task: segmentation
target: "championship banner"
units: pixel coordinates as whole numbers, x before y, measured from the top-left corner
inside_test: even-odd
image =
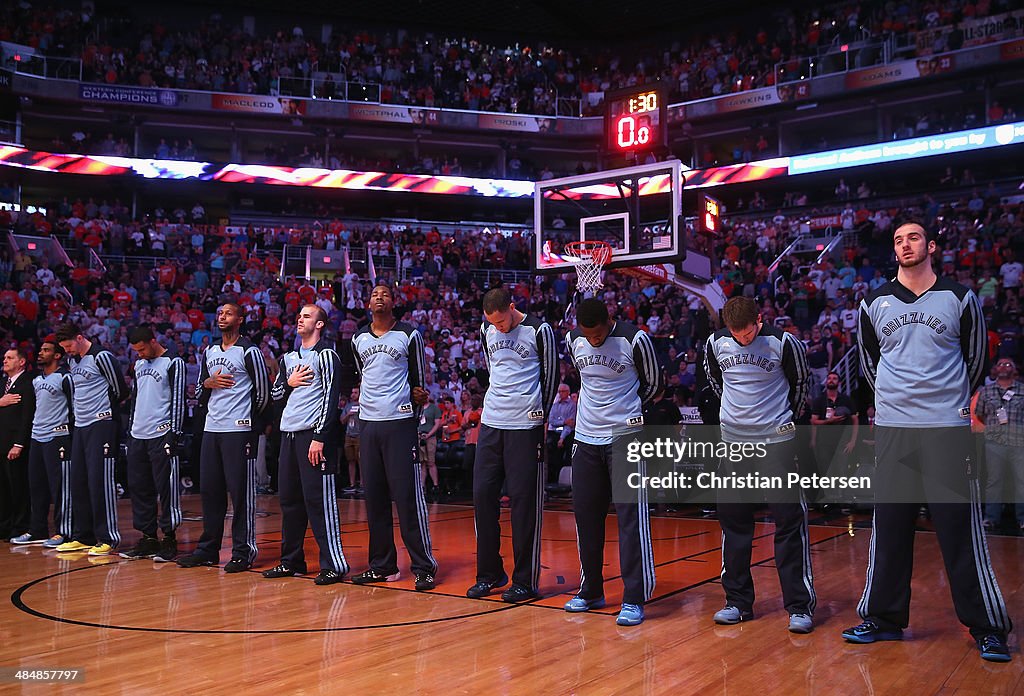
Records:
[[[79,98],[83,101],[163,107],[176,107],[180,104],[178,95],[174,90],[112,85],[88,84],[79,84]]]
[[[280,97],[257,95],[247,95],[216,93],[212,95],[212,109],[236,112],[288,115],[305,115],[306,111],[305,101],[288,97]]]
[[[524,116],[513,114],[478,114],[478,127],[483,129],[537,133],[553,133],[557,131],[557,120],[553,118],[532,116]]]
[[[439,111],[430,109],[402,106],[397,106],[378,104],[372,104],[350,103],[349,108],[349,120],[409,124],[414,125],[435,124],[439,123]]]

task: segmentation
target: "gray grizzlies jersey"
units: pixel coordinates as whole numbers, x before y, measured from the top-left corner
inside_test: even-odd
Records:
[[[979,302],[972,290],[942,277],[931,288],[918,297],[895,279],[879,287],[861,302],[858,340],[863,371],[875,394],[876,424],[885,426],[918,427],[968,426],[970,422],[969,406],[971,395],[981,383],[987,371],[987,334]]]
[[[411,388],[424,386],[425,361],[423,340],[418,331],[406,322],[397,322],[393,328],[379,337],[371,332],[371,325],[364,326],[351,340],[357,368],[362,378],[359,403],[361,420],[369,421],[386,421],[413,418],[418,414],[411,401]]]
[[[36,404],[32,427],[32,439],[38,442],[48,442],[59,436],[69,435],[70,431],[73,384],[70,373],[61,367],[49,375],[39,374],[31,381],[35,390]]]
[[[135,402],[129,429],[131,436],[136,439],[155,439],[170,433],[181,435],[185,411],[186,367],[184,360],[179,357],[171,357],[167,353],[152,360],[138,359],[134,365],[135,379],[134,388]]]
[[[94,342],[86,355],[70,359],[71,373],[74,384],[74,396],[73,409],[75,420],[75,427],[85,427],[102,420],[112,420],[116,406],[127,396],[127,387],[122,373],[112,353]]]
[[[723,440],[727,442],[782,442],[795,437],[794,420],[802,408],[807,395],[809,372],[803,343],[790,334],[764,324],[749,346],[741,346],[726,327],[709,336],[705,351],[704,366],[709,385],[721,400],[720,421]]]
[[[554,333],[550,325],[528,314],[519,325],[506,334],[485,320],[481,328],[481,337],[490,375],[489,386],[485,394],[481,419],[482,424],[501,429],[529,429],[543,425],[557,390],[558,378],[558,359]]]
[[[257,427],[256,421],[269,403],[271,387],[265,361],[258,347],[244,337],[240,337],[234,345],[225,349],[221,343],[211,345],[204,354],[196,390],[198,399],[208,405],[205,432],[251,432]],[[208,389],[203,387],[203,382],[217,372],[233,375],[234,385],[226,389]]]
[[[272,393],[274,401],[286,400],[280,423],[280,431],[285,432],[299,432],[313,429],[313,438],[319,442],[334,441],[340,389],[340,358],[329,341],[323,339],[309,349],[300,348],[285,354],[279,359],[280,369]],[[311,369],[312,381],[307,385],[296,388],[287,385],[288,378],[301,365]]]
[[[661,372],[651,340],[646,333],[625,322],[616,322],[602,345],[595,347],[576,329],[569,332],[566,339],[569,356],[582,377],[574,436],[576,440],[593,445],[607,445],[619,436],[639,431],[643,424],[642,407],[661,390]]]

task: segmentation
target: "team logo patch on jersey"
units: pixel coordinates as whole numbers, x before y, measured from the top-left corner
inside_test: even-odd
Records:
[[[970,411],[969,407],[959,408],[959,417],[962,419],[970,419]]]
[[[156,430],[157,432],[161,432],[167,430],[171,427],[171,423],[165,423],[158,426],[157,426]]]
[[[112,411],[108,410],[109,411],[105,411],[97,413],[96,416],[97,419],[104,419],[112,417]]]
[[[544,419],[544,414],[543,410],[533,410],[528,413],[528,418],[531,420],[539,421]]]
[[[399,412],[404,414],[408,414],[413,412],[413,407],[411,403],[404,403],[399,406]]]
[[[66,424],[62,425],[60,425],[53,428],[52,432],[68,432],[69,426]]]
[[[243,427],[251,427],[252,424],[251,419],[240,419],[235,421],[236,426]]]
[[[642,414],[641,416],[631,417],[627,419],[627,426],[636,426],[644,424],[644,420]]]
[[[795,432],[795,422],[788,422],[788,423],[778,426],[776,430],[777,434],[782,435],[791,433]]]

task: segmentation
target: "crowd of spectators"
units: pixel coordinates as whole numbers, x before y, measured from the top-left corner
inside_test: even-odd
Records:
[[[956,34],[941,31],[965,19],[998,15],[1013,8],[1012,0],[908,0],[899,3],[876,0],[860,4],[838,3],[818,9],[792,9],[749,17],[740,30],[673,36],[668,26],[660,49],[644,47],[617,56],[601,51],[548,46],[544,41],[528,47],[512,40],[505,48],[470,38],[447,38],[427,33],[375,32],[352,28],[334,32],[326,43],[308,37],[300,26],[254,37],[215,14],[181,29],[170,21],[149,22],[117,17],[97,18],[88,8],[74,11],[12,3],[0,12],[0,40],[25,44],[45,54],[81,57],[85,81],[244,93],[276,94],[296,80],[316,80],[314,88],[300,90],[326,99],[343,95],[342,80],[379,85],[383,103],[550,115],[558,112],[560,97],[578,101],[581,107],[565,115],[595,113],[604,90],[662,79],[669,86],[671,100],[689,100],[774,85],[779,67],[784,75],[799,76],[804,58],[813,58],[837,44],[872,43],[895,35],[906,45],[914,32],[925,31],[936,38],[924,43],[917,52],[930,55],[941,40],[945,49]]]
[[[1,215],[0,225],[11,224],[19,232],[56,236],[75,258],[81,247],[92,247],[107,263],[103,270],[78,261],[72,269],[21,253],[0,252],[0,343],[21,345],[32,354],[39,339],[67,319],[81,323],[87,336],[110,347],[127,372],[131,361],[128,337],[131,327],[150,323],[167,349],[185,358],[191,382],[197,378],[202,353],[218,338],[214,311],[224,300],[238,301],[246,315],[244,331],[261,347],[270,370],[276,369],[276,357],[296,343],[294,318],[300,305],[311,302],[325,309],[345,362],[351,364],[346,344],[367,319],[366,303],[372,281],[361,267],[340,271],[320,282],[280,277],[280,246],[285,243],[331,248],[364,248],[376,261],[377,279],[397,287],[401,315],[423,334],[429,366],[428,389],[447,420],[464,420],[486,388],[487,376],[479,336],[482,294],[488,289],[479,270],[529,268],[529,238],[522,230],[508,233],[471,227],[445,229],[326,220],[298,229],[287,225],[265,229],[220,226],[208,220],[202,204],[168,210],[155,209],[140,220],[132,220],[125,204],[86,199],[51,203],[45,215]],[[1024,361],[1024,225],[1022,200],[1002,201],[991,189],[970,187],[939,202],[929,195],[903,207],[889,207],[870,199],[836,199],[841,226],[852,240],[821,263],[785,256],[771,269],[781,250],[806,226],[806,216],[760,210],[730,216],[726,235],[716,241],[717,281],[726,296],[747,295],[760,303],[763,320],[800,338],[806,344],[814,394],[855,343],[858,301],[892,274],[892,227],[905,217],[920,218],[940,232],[939,273],[973,288],[981,300],[988,326],[990,357]],[[633,322],[650,334],[666,377],[667,397],[680,408],[698,405],[700,352],[716,321],[700,298],[676,287],[607,272],[601,294],[613,317]],[[569,302],[575,289],[573,276],[523,276],[512,288],[517,307],[550,321],[560,341],[575,322]],[[560,378],[575,393],[580,386],[577,374],[563,359]]]
[[[334,333],[344,339],[365,319],[369,284],[365,273],[342,272],[324,284],[279,278],[281,245],[288,243],[327,249],[361,248],[374,257],[381,279],[399,284],[407,317],[423,331],[433,364],[435,381],[443,391],[474,391],[454,373],[483,367],[476,338],[484,281],[473,271],[529,268],[530,238],[522,231],[506,233],[467,226],[451,230],[330,220],[297,227],[266,228],[224,227],[208,222],[202,204],[170,211],[155,209],[142,220],[132,221],[124,204],[87,199],[53,204],[46,215],[19,216],[17,231],[54,235],[71,251],[88,246],[108,260],[103,275],[80,261],[73,270],[35,262],[23,253],[0,255],[0,328],[9,340],[30,342],[50,332],[59,320],[75,315],[127,362],[127,328],[141,322],[154,322],[164,340],[194,365],[198,354],[217,337],[213,317],[217,304],[232,296],[240,300],[248,318],[247,330],[257,335],[269,359],[294,340],[292,321],[300,301],[315,301],[327,310]],[[839,226],[854,239],[820,264],[785,256],[770,273],[773,262],[805,223],[803,217],[769,212],[734,215],[715,253],[721,264],[717,280],[726,296],[748,295],[760,302],[764,319],[806,341],[815,373],[833,368],[855,341],[857,307],[862,296],[883,282],[892,266],[889,236],[898,219],[913,214],[941,230],[941,273],[976,289],[987,315],[993,355],[1024,359],[1024,315],[1021,311],[1021,262],[1024,257],[1024,223],[1020,201],[1003,205],[991,190],[974,189],[941,205],[929,195],[903,211],[856,200],[841,209]],[[602,294],[614,315],[639,324],[652,335],[670,385],[685,403],[693,397],[696,362],[701,344],[714,322],[700,299],[681,290],[609,273]],[[565,309],[574,289],[573,276],[538,276],[513,287],[519,307],[549,318],[561,334],[572,326],[573,315]],[[566,367],[565,381],[574,382]]]

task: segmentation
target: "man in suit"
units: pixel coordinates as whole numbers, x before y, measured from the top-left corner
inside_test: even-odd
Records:
[[[0,538],[10,539],[12,543],[25,543],[31,541],[28,466],[28,448],[35,405],[35,393],[28,370],[28,356],[21,348],[11,348],[4,353],[2,366],[4,378],[3,395],[0,399],[0,468],[3,474],[0,488]]]

